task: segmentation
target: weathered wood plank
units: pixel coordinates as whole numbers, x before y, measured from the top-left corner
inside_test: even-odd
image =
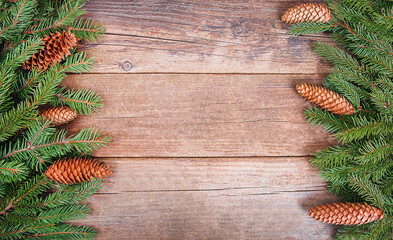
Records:
[[[82,45],[82,48],[89,50],[89,54],[96,57],[96,67],[92,72],[99,73],[227,73],[293,73],[304,74],[326,72],[331,68],[311,51],[311,42],[309,37],[291,37],[288,32],[289,26],[281,22],[280,17],[286,8],[292,6],[294,2],[282,1],[234,1],[159,1],[155,0],[133,1],[124,0],[118,1],[95,0],[88,3],[86,9],[89,16],[101,22],[107,29],[107,34],[102,42]],[[322,36],[315,36],[314,40],[330,41]]]
[[[328,203],[338,200],[325,191],[324,184],[317,175],[317,171],[311,168],[307,158],[266,158],[212,159],[116,159],[102,159],[109,164],[114,173],[106,182],[102,190],[90,200],[92,215],[79,223],[90,225],[98,229],[98,239],[330,239],[335,227],[331,225],[320,223],[308,217],[307,209],[318,204]]]
[[[229,156],[304,156],[333,143],[333,139],[319,127],[314,127],[305,121],[303,114],[304,110],[309,104],[298,96],[293,86],[300,82],[317,82],[322,76],[298,75],[294,76],[282,75],[247,75],[173,74],[146,74],[135,75],[123,74],[110,74],[100,75],[70,75],[64,82],[65,86],[91,89],[100,93],[104,100],[105,106],[101,111],[92,116],[82,116],[66,127],[76,130],[83,127],[96,126],[106,134],[112,136],[113,140],[108,149],[103,149],[95,154],[102,157],[206,157]]]

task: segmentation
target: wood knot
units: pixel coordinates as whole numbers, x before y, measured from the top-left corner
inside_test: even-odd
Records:
[[[233,35],[239,37],[247,37],[248,35],[249,30],[247,29],[247,25],[245,21],[241,20],[234,22],[232,22],[231,26],[231,30]]]
[[[130,71],[132,68],[132,64],[128,61],[126,61],[122,63],[121,68],[125,71]]]

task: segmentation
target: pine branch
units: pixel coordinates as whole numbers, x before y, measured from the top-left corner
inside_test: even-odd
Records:
[[[41,37],[48,35],[52,32],[59,29],[61,27],[66,27],[71,25],[77,18],[81,16],[85,12],[81,8],[84,4],[85,0],[67,0],[60,9],[59,8],[55,16],[47,18],[42,21],[36,26],[35,26],[30,30],[25,33],[29,34],[33,34],[37,36],[37,35]]]
[[[383,208],[384,204],[384,197],[380,190],[369,180],[363,177],[361,177],[355,174],[352,174],[349,178],[350,183],[353,188],[355,192],[357,192],[363,197],[365,201],[369,202],[370,204],[378,207],[379,208]]]
[[[8,110],[13,104],[12,98],[11,95],[13,88],[12,84],[15,78],[15,76],[12,72],[10,68],[1,68],[0,71],[0,114],[2,114]]]
[[[383,160],[387,157],[393,153],[393,149],[391,143],[382,137],[378,137],[380,138],[370,139],[372,140],[367,140],[361,143],[359,143],[359,153],[361,154],[357,159],[362,162],[365,163],[371,161],[375,163],[376,163]]]
[[[340,146],[336,146],[334,147],[330,147],[319,151],[313,154],[316,157],[310,160],[314,167],[317,167],[321,169],[335,168],[336,167],[343,166],[344,164],[352,162],[354,158],[353,154],[348,148]]]
[[[105,28],[98,23],[89,19],[84,18],[80,18],[72,24],[68,29],[73,33],[74,33],[76,37],[82,40],[91,41],[95,42],[101,40],[104,33],[105,32]]]
[[[28,98],[34,93],[34,89],[43,76],[44,72],[36,70],[31,71],[23,72],[18,76],[18,81],[15,82],[14,87],[15,90],[14,93],[18,98],[22,100]]]
[[[50,228],[46,228],[39,232],[41,233],[34,233],[26,236],[23,238],[38,238],[47,240],[58,239],[94,239],[95,235],[95,233],[93,229],[88,227],[82,227],[78,226],[76,227],[70,224],[64,224],[60,225],[57,225]]]
[[[26,177],[28,173],[28,169],[21,163],[13,162],[0,161],[0,182],[2,183],[6,183],[18,181],[22,180]]]
[[[308,109],[307,109],[305,113],[306,117],[307,117],[307,121],[314,125],[318,126],[319,125],[323,126],[326,131],[331,132],[335,132],[346,129],[352,126],[351,123],[346,116],[342,116],[338,118],[333,114],[327,111],[320,109],[316,107],[312,107]]]
[[[3,198],[6,194],[8,190],[8,184],[6,184],[3,182],[1,183],[0,184],[0,198]]]
[[[14,134],[23,127],[27,127],[31,125],[31,120],[36,118],[37,114],[36,108],[40,105],[45,104],[51,99],[55,92],[56,87],[60,84],[61,80],[64,78],[64,74],[59,71],[58,68],[50,68],[46,73],[43,79],[37,86],[31,99],[20,103],[14,108],[4,114],[0,120],[0,142],[5,140]]]
[[[25,41],[20,44],[16,47],[8,51],[5,57],[0,60],[2,60],[2,64],[1,65],[5,67],[16,68],[20,66],[25,62],[35,53],[42,47],[42,42],[41,40],[37,38],[33,38]]]
[[[52,103],[56,105],[70,105],[81,113],[90,114],[102,105],[102,99],[92,91],[84,90],[67,90],[58,86],[67,72],[80,73],[90,70],[93,61],[87,57],[85,52],[77,53],[73,51],[63,62],[40,71],[35,70],[27,71],[19,67],[43,47],[41,38],[56,31],[69,30],[73,32],[81,39],[98,40],[103,33],[103,28],[97,23],[80,17],[84,12],[81,8],[86,0],[76,0],[48,1],[42,0],[19,0],[15,2],[0,1],[0,183],[0,239],[11,239],[37,238],[44,239],[93,239],[95,234],[91,228],[60,224],[65,221],[83,218],[88,212],[88,207],[80,203],[99,189],[102,180],[94,179],[90,182],[69,186],[52,183],[42,175],[47,163],[64,156],[79,154],[89,154],[100,147],[105,146],[109,139],[93,128],[83,130],[71,136],[66,130],[57,130],[37,115],[40,106]]]
[[[2,20],[0,34],[0,39],[4,39],[12,41],[14,39],[18,39],[18,35],[23,28],[29,23],[34,15],[32,14],[34,10],[34,4],[35,4],[33,0],[21,0],[23,1],[18,1],[11,7],[5,13],[6,17]]]
[[[24,208],[32,209],[37,208],[42,208],[42,209],[58,207],[64,205],[77,204],[83,201],[89,197],[99,189],[101,188],[102,184],[102,179],[97,178],[93,178],[90,182],[83,182],[79,184],[73,185],[57,185],[51,186],[59,190],[55,191],[57,192],[52,193],[45,197],[38,198],[27,201],[19,202],[18,207],[23,209]]]
[[[86,72],[92,69],[93,59],[93,58],[88,59],[86,53],[87,52],[80,52],[71,55],[65,59],[65,62],[63,63],[62,70],[66,72],[73,73],[79,73]]]
[[[59,158],[74,150],[79,153],[91,152],[101,147],[104,147],[109,140],[109,138],[101,136],[101,132],[94,128],[82,129],[78,134],[67,137],[67,130],[60,130],[56,131],[56,129],[50,126],[49,122],[45,122],[38,120],[30,129],[26,134],[24,138],[5,148],[2,153],[0,159],[12,160],[13,161],[24,162],[33,169],[40,170],[46,162],[50,162],[55,158]]]
[[[3,239],[21,239],[25,237],[27,232],[28,233],[32,234],[30,233],[40,232],[40,230],[45,229],[49,227],[53,227],[56,225],[54,224],[40,224],[34,223],[36,224],[33,224],[28,227],[25,226],[27,225],[17,225],[5,226],[1,228],[0,229],[0,238]]]
[[[330,22],[326,23],[316,22],[302,22],[304,23],[299,23],[293,24],[290,28],[290,33],[295,36],[297,35],[301,35],[316,34],[328,31],[330,31],[335,27],[334,23]]]
[[[355,85],[350,83],[344,78],[341,77],[341,74],[336,74],[338,73],[333,72],[325,79],[324,83],[324,87],[333,90],[338,93],[342,95],[349,101],[352,103],[355,109],[360,109],[361,107],[361,99],[364,98],[361,94],[361,89]]]
[[[0,215],[1,215],[7,212],[10,208],[15,207],[18,203],[20,201],[23,199],[35,197],[37,195],[41,193],[47,189],[47,180],[41,176],[36,176],[32,178],[25,181],[24,184],[19,187],[16,192],[15,196],[8,204],[5,208],[1,209],[0,210]]]
[[[361,70],[361,67],[357,60],[351,56],[346,52],[336,47],[331,46],[320,42],[316,42],[313,46],[313,49],[315,53],[324,58],[328,61],[336,65],[340,65],[340,66],[348,68],[357,70]]]
[[[90,90],[82,89],[77,90],[71,89],[67,89],[63,88],[56,94],[51,102],[55,106],[65,106],[65,105],[70,107],[78,113],[81,114],[92,114],[104,105],[102,103],[102,98],[94,92]]]
[[[41,209],[36,213],[32,212],[28,215],[26,215],[26,211],[15,211],[8,213],[7,217],[7,221],[17,224],[31,224],[36,222],[40,222],[50,224],[57,224],[62,222],[71,220],[82,219],[86,217],[86,215],[89,211],[87,205],[81,204],[77,205],[65,205],[48,209]]]
[[[359,140],[365,137],[369,136],[373,136],[393,134],[393,127],[392,118],[390,117],[383,116],[377,119],[372,119],[374,118],[369,119],[364,116],[357,116],[352,118],[353,122],[353,127],[339,131],[334,136],[342,143],[347,143],[355,140]]]

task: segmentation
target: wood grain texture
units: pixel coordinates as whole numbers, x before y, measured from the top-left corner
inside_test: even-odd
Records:
[[[242,0],[222,1],[132,1],[125,0],[115,1],[102,1],[90,1],[86,7],[89,16],[105,25],[108,33],[100,43],[87,43],[82,45],[83,49],[88,50],[89,54],[96,57],[96,67],[92,72],[99,73],[282,73],[313,74],[319,72],[328,72],[330,67],[326,62],[322,62],[311,50],[311,43],[316,40],[332,42],[321,35],[313,37],[291,37],[288,31],[290,26],[281,22],[280,17],[286,8],[292,6],[295,2],[281,1],[246,1]]]
[[[75,130],[85,127],[96,126],[114,139],[108,148],[100,150],[95,156],[106,157],[206,157],[231,156],[304,156],[335,142],[322,128],[312,126],[304,120],[303,111],[309,104],[297,95],[294,85],[300,82],[317,82],[319,76],[299,75],[294,76],[282,75],[221,75],[201,74],[197,75],[183,74],[159,74],[137,75],[120,74],[90,75],[72,75],[65,80],[64,85],[79,88],[93,89],[103,97],[105,106],[101,111],[92,116],[81,116],[69,126]]]
[[[280,21],[281,14],[297,2],[281,0],[231,0],[219,1],[157,0],[90,0],[85,8],[88,16],[101,22],[108,29],[104,39],[98,43],[83,43],[80,47],[96,58],[95,68],[88,74],[68,76],[63,85],[68,87],[93,89],[103,97],[105,107],[94,116],[82,116],[66,127],[75,132],[85,127],[96,126],[113,139],[108,148],[98,151],[95,156],[108,163],[114,173],[99,192],[89,201],[93,214],[79,223],[98,229],[97,239],[272,239],[331,239],[337,229],[333,226],[319,223],[308,217],[307,210],[316,205],[338,200],[327,192],[315,169],[311,169],[307,155],[336,142],[326,132],[307,123],[303,116],[304,109],[310,105],[296,94],[294,87],[299,82],[319,83],[331,69],[329,65],[311,52],[311,43],[316,40],[331,43],[324,35],[291,37],[288,32],[289,26]]]
[[[103,188],[90,202],[93,209],[91,217],[78,223],[91,225],[98,228],[98,239],[329,239],[335,228],[331,225],[318,222],[308,217],[307,209],[318,204],[329,203],[337,200],[325,191],[324,184],[317,175],[317,171],[311,168],[306,158],[274,158],[194,159],[103,159],[115,173],[106,180]]]

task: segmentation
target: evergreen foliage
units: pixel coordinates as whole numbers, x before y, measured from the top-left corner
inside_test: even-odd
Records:
[[[385,219],[360,226],[344,226],[336,234],[335,239],[374,239],[379,240],[392,239],[393,227],[393,96],[393,1],[385,0],[332,0],[326,2],[333,13],[333,20],[327,23],[313,22],[293,24],[291,28],[292,34],[299,35],[326,32],[341,46],[331,45],[318,42],[314,44],[314,51],[319,55],[334,65],[331,73],[324,81],[324,86],[342,95],[352,103],[358,112],[348,116],[335,115],[323,110],[313,107],[306,110],[306,116],[309,122],[323,127],[335,136],[340,144],[319,151],[311,161],[314,166],[320,169],[322,178],[328,183],[328,189],[339,196],[345,201],[358,202],[364,202],[384,210]]]
[[[41,38],[57,31],[71,31],[80,40],[94,41],[101,39],[104,29],[97,23],[82,17],[84,12],[82,8],[87,0],[59,0],[55,1],[39,0],[20,0],[16,1],[0,0],[0,239],[21,239],[25,238],[44,239],[94,239],[95,233],[91,227],[76,226],[63,222],[84,218],[89,211],[88,205],[81,203],[100,188],[102,179],[92,179],[91,181],[69,186],[53,182],[44,176],[44,172],[52,163],[60,158],[72,156],[88,156],[95,150],[106,145],[110,138],[101,135],[100,131],[94,128],[83,129],[75,134],[69,134],[67,130],[57,129],[48,121],[39,116],[39,109],[47,105],[58,106],[68,106],[80,114],[91,114],[102,107],[102,98],[92,91],[84,89],[68,89],[59,85],[67,73],[80,73],[88,71],[92,68],[93,59],[87,57],[85,52],[78,52],[74,49],[65,60],[43,71],[36,70],[26,71],[20,66],[43,47]]]

